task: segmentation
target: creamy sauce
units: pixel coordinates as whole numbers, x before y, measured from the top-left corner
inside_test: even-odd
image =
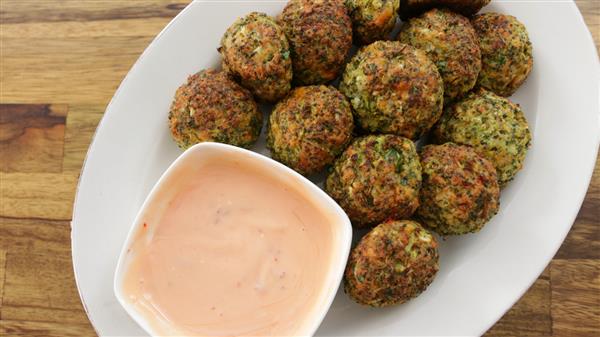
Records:
[[[129,250],[127,267],[123,282],[123,290],[128,299],[152,325],[153,329],[165,335],[224,336],[257,336],[261,335],[284,336],[300,334],[323,300],[327,277],[332,262],[335,238],[331,214],[317,205],[297,183],[287,182],[268,173],[257,165],[223,158],[201,166],[183,168],[152,200]]]

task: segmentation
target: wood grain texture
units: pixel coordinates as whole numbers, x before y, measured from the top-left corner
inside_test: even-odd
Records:
[[[591,183],[586,194],[585,200],[581,207],[580,211],[572,228],[568,236],[555,257],[558,259],[600,259],[600,183],[600,160],[597,160]]]
[[[4,173],[0,172],[0,193],[2,196],[2,202],[0,206],[0,216],[4,217],[46,219],[59,220],[70,220],[72,213],[72,204],[78,179],[78,174],[53,173]]]
[[[44,105],[0,104],[0,156],[2,160],[0,164],[0,171],[7,172],[62,172],[64,135],[67,110],[67,105]],[[40,163],[44,163],[43,167]]]
[[[574,260],[553,260],[551,264],[552,302],[553,329],[556,336],[600,336],[600,261],[596,259],[576,259]]]
[[[6,265],[6,253],[7,253],[5,249],[1,249],[0,252],[0,320],[2,319],[1,312],[2,305],[3,301],[5,277]]]
[[[594,0],[575,0],[575,1],[581,12],[588,27],[595,42],[597,51],[598,51],[600,55],[600,44],[597,42],[600,41],[600,1]]]
[[[101,119],[104,112],[104,105],[71,105],[69,113],[67,117],[67,128],[65,137],[63,167],[63,173],[72,173],[79,174],[90,143],[95,132],[97,126]]]
[[[10,218],[6,218],[0,217],[0,246],[2,249],[0,252],[8,250],[12,253],[24,253],[31,252],[37,254],[52,256],[66,256],[70,254],[70,221]],[[0,260],[0,267],[4,266]]]
[[[3,88],[0,95],[1,102],[23,102],[30,103],[67,102],[71,104],[107,103],[123,78],[144,49],[153,38],[153,34],[148,36],[111,36],[62,38],[2,38],[3,50],[10,50],[10,53],[5,53],[1,64],[0,81],[12,84]]]
[[[20,39],[24,38],[33,39],[61,39],[80,38],[107,37],[129,37],[146,36],[144,32],[159,31],[165,26],[165,18],[138,18],[136,19],[114,19],[109,21],[105,20],[86,22],[76,21],[54,22],[43,22],[12,24],[6,25],[0,33],[0,37],[7,39]]]
[[[88,323],[84,324],[70,324],[50,322],[26,321],[22,321],[0,320],[0,336],[18,337],[20,336],[27,337],[92,337],[97,336],[95,332]]]
[[[72,265],[70,252],[50,254],[38,254],[34,251],[21,251],[17,252],[9,250],[6,257],[6,265],[3,300],[1,310],[2,320],[22,320],[42,322],[52,322],[77,323],[85,321],[86,317],[81,305],[72,275]]]
[[[140,0],[134,1],[112,0],[0,0],[0,7],[0,259],[0,336],[95,336],[95,332],[86,317],[74,283],[70,252],[70,223],[74,195],[80,170],[90,142],[107,104],[130,67],[160,30],[187,4],[188,0]],[[600,264],[600,162],[598,160],[589,190],[572,230],[553,261],[523,297],[486,335],[491,336],[600,336]],[[600,39],[600,0],[577,0],[598,48]]]
[[[0,21],[7,24],[22,23],[56,22],[73,21],[87,22],[101,20],[135,19],[156,18],[164,18],[169,20],[187,5],[190,1],[146,0],[127,1],[105,0],[89,0],[84,3],[80,0],[55,0],[49,1],[27,0],[5,0],[1,2]]]

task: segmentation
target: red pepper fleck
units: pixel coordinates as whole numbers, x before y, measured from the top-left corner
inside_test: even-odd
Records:
[[[147,227],[147,223],[144,222],[143,224],[143,228],[146,229]]]

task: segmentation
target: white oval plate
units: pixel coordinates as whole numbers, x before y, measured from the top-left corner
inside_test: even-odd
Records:
[[[500,213],[478,234],[448,239],[441,244],[441,269],[435,281],[424,294],[404,305],[385,309],[370,309],[357,305],[340,292],[317,334],[343,336],[396,335],[480,335],[493,325],[532,284],[556,252],[569,230],[584,197],[594,165],[600,138],[599,83],[600,69],[594,43],[573,1],[495,1],[484,10],[513,14],[527,26],[534,48],[535,65],[529,79],[512,99],[521,104],[530,123],[534,138],[524,168],[502,193]],[[128,316],[115,299],[111,288],[119,252],[134,218],[146,195],[162,173],[181,152],[171,140],[167,125],[167,114],[175,90],[191,74],[202,68],[218,66],[219,57],[216,49],[222,34],[236,18],[252,11],[262,11],[274,16],[286,3],[281,1],[197,1],[186,8],[165,28],[146,50],[124,80],[107,109],[89,151],[79,183],[72,223],[72,249],[75,274],[81,297],[91,322],[100,336],[134,336],[145,334]],[[253,149],[264,154],[268,153],[262,141]]]

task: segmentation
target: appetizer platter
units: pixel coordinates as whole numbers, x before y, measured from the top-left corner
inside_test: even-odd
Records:
[[[285,2],[194,1],[171,22],[141,56],[111,101],[91,146],[80,181],[73,217],[73,259],[78,287],[89,316],[99,335],[482,335],[536,279],[561,244],[584,197],[598,147],[598,56],[574,3],[437,0],[426,1],[292,0]],[[563,25],[559,30],[551,21],[560,19]]]

